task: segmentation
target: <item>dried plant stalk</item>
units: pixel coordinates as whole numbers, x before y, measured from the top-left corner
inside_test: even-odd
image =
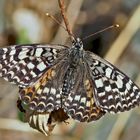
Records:
[[[63,18],[67,31],[71,38],[72,36],[73,38],[73,34],[71,29],[70,26],[68,19],[66,15],[65,4],[64,5],[64,0],[58,0],[59,6],[60,6],[61,14]]]
[[[71,1],[70,1],[68,6],[67,9],[67,16],[69,20],[69,24],[71,28],[69,29],[72,30],[74,26],[80,12],[80,9],[84,0],[73,0]],[[52,42],[54,44],[59,44],[57,43],[65,44],[68,38],[67,33],[62,27],[59,27],[59,28],[56,35],[55,36]],[[61,24],[63,24],[61,25],[65,24],[63,20]],[[61,43],[60,41],[61,39]]]

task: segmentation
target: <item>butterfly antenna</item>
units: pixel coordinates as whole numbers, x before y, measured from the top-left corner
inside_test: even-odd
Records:
[[[108,27],[94,33],[87,36],[82,39],[83,40],[84,40],[91,37],[92,36],[99,34],[109,29],[115,28],[119,28],[119,24],[114,24],[116,25],[112,25]]]
[[[64,5],[64,0],[58,0],[59,5],[63,19],[66,27],[66,31],[67,31],[70,37],[70,38],[73,42],[74,39],[75,41],[74,36],[72,32],[71,28],[69,24],[68,19],[66,15],[65,4]]]
[[[59,21],[52,15],[48,13],[46,13],[46,16],[50,18],[59,25],[66,31],[68,30],[65,28],[66,27],[62,25],[60,21]]]

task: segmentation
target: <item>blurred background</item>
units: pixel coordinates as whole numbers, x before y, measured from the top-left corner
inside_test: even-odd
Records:
[[[135,81],[140,86],[140,0],[74,0],[65,0],[67,11],[67,15],[75,36],[83,38],[88,35],[92,34],[113,24],[119,24],[121,28],[115,28],[89,38],[83,42],[86,50],[89,50],[103,57],[115,65]],[[140,108],[136,108],[131,111],[119,114],[113,115],[108,114],[96,122],[90,123],[78,123],[72,120],[69,121],[69,125],[62,124],[57,126],[54,130],[52,136],[47,137],[30,128],[27,124],[23,122],[23,115],[18,110],[16,106],[16,102],[18,95],[18,89],[15,85],[11,85],[0,78],[0,140],[21,140],[56,140],[54,139],[74,140],[140,140]],[[0,47],[16,44],[39,43],[43,43],[66,44],[71,45],[66,31],[49,18],[44,15],[48,12],[56,17],[60,22],[62,19],[57,0],[42,0],[38,1],[30,0],[0,0]]]

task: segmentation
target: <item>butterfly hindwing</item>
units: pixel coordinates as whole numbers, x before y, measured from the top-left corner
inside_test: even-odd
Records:
[[[74,87],[73,88],[68,95],[68,97],[66,97],[66,99],[64,103],[64,107],[66,111],[72,118],[77,120],[81,122],[88,122],[97,120],[102,117],[105,113],[106,112],[102,111],[99,107],[98,108],[95,102],[94,93],[94,88],[92,83],[90,80],[89,75],[87,71],[85,66],[82,63],[75,71],[73,74],[73,77],[76,79],[73,79],[74,83]]]
[[[89,68],[91,72],[91,76],[93,80],[93,82],[95,86],[94,90],[95,90],[96,103],[97,103],[99,107],[100,107],[107,112],[113,113],[122,112],[128,110],[129,110],[134,107],[139,105],[140,98],[140,94],[139,89],[132,81],[132,80],[122,72],[105,60],[101,58],[100,57],[90,53],[90,58],[88,54],[88,60]]]
[[[21,90],[20,93],[20,99],[28,106],[30,110],[35,112],[37,113],[50,112],[54,110],[56,110],[62,107],[61,94],[60,95],[62,88],[64,74],[66,70],[67,64],[68,66],[67,62],[61,61],[60,62],[56,64],[47,70],[34,84],[28,87]]]

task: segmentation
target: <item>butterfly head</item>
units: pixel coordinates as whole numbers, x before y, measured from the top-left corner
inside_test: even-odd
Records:
[[[81,39],[79,38],[77,38],[72,41],[72,46],[77,49],[79,50],[83,50],[83,43]]]

